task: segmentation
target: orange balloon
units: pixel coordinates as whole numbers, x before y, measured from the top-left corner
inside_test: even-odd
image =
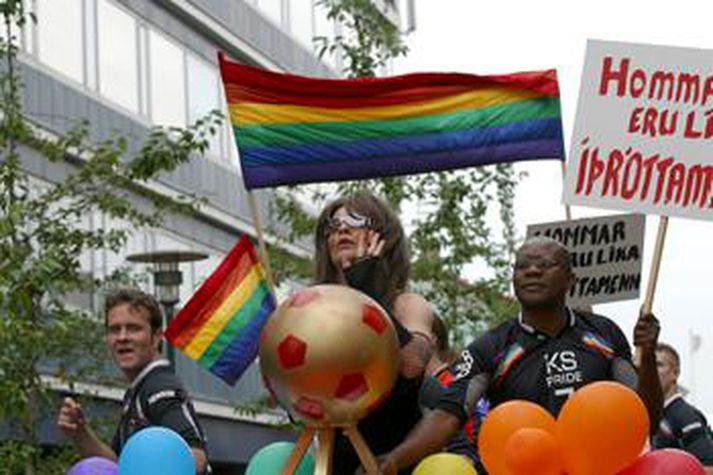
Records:
[[[555,420],[544,408],[532,402],[520,400],[513,400],[499,405],[489,412],[484,421],[478,437],[479,452],[483,462],[490,475],[510,475],[505,459],[505,449],[507,441],[517,430],[525,428],[536,428],[554,434]]]
[[[511,475],[561,475],[564,471],[563,459],[560,446],[553,434],[544,430],[536,428],[524,428],[518,430],[509,438],[505,447],[505,457],[506,465]]]
[[[601,381],[584,386],[573,394],[565,403],[558,417],[555,434],[562,448],[566,468],[568,475],[592,475],[615,474],[633,462],[641,452],[649,432],[649,420],[645,405],[634,391],[619,383]]]

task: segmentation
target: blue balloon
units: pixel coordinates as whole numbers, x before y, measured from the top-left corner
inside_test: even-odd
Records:
[[[75,464],[67,473],[67,475],[117,475],[118,471],[117,465],[114,461],[101,457],[91,457],[82,460]]]
[[[120,454],[118,466],[118,475],[195,475],[195,460],[189,447],[182,437],[175,432],[165,427],[149,427],[138,432],[129,439]]]
[[[262,448],[251,457],[245,475],[280,475],[293,450],[295,444],[291,442],[275,442]],[[295,475],[313,475],[315,464],[313,456],[310,452],[306,452],[296,470]]]

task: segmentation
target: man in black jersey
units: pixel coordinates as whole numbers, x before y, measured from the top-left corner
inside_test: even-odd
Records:
[[[71,398],[66,398],[60,410],[57,423],[59,427],[71,440],[82,457],[100,456],[116,460],[128,439],[139,430],[149,426],[162,426],[173,430],[183,437],[190,447],[196,462],[196,475],[210,473],[205,450],[205,439],[185,390],[166,360],[159,359],[162,336],[162,316],[159,306],[152,296],[136,290],[122,289],[106,297],[105,310],[106,341],[113,358],[131,384],[124,397],[122,404],[122,415],[111,446],[107,445],[98,438],[87,422],[82,407]]]
[[[637,375],[626,338],[615,323],[602,316],[574,311],[565,306],[565,297],[575,280],[568,251],[557,241],[539,237],[527,241],[518,249],[513,274],[513,285],[521,307],[520,316],[493,329],[468,346],[452,369],[454,380],[435,407],[409,435],[405,441],[381,458],[381,470],[388,475],[395,473],[398,468],[415,463],[427,455],[441,450],[456,433],[472,411],[473,405],[485,395],[493,407],[511,399],[525,399],[538,403],[556,416],[569,395],[582,386],[598,380],[616,380],[636,389],[647,407],[653,428],[657,428],[663,402],[661,388],[656,370],[655,349],[659,331],[658,323],[652,315],[640,315],[634,333],[634,344],[642,348],[641,365]]]
[[[658,448],[676,448],[684,450],[697,457],[701,463],[707,467],[708,473],[713,473],[713,440],[705,417],[701,412],[684,400],[678,386],[678,379],[680,372],[680,359],[678,354],[672,346],[664,343],[658,343],[656,350],[656,357],[659,375],[665,399],[663,416],[658,432],[653,439],[653,447]]]

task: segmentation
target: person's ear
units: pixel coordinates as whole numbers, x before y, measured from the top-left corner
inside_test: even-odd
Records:
[[[162,347],[163,331],[161,328],[154,330],[152,337],[152,342],[156,350],[156,351],[160,352]]]

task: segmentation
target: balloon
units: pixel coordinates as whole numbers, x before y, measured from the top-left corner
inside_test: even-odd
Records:
[[[538,428],[550,433],[554,432],[555,420],[545,409],[534,403],[521,400],[513,400],[499,405],[490,411],[484,420],[478,438],[479,452],[483,462],[490,475],[509,475],[505,459],[505,448],[508,440],[518,430],[524,428]]]
[[[102,457],[90,457],[80,461],[70,468],[66,475],[116,475],[118,472],[117,464],[113,461]]]
[[[450,453],[438,453],[425,458],[420,462],[412,473],[412,475],[477,475],[477,472],[470,462],[463,456]]]
[[[554,435],[544,430],[536,428],[524,428],[516,431],[508,440],[505,447],[505,456],[506,466],[512,475],[560,475],[564,470],[563,460],[560,447]]]
[[[619,383],[606,381],[601,381],[584,386],[573,394],[565,403],[558,417],[555,434],[561,446],[565,461],[565,466],[569,475],[591,475],[614,474],[631,464],[642,451],[649,431],[649,421],[646,407],[634,391]]]
[[[175,432],[165,427],[148,427],[138,432],[129,438],[120,455],[118,466],[118,475],[195,475],[195,460],[189,447],[182,437]]]
[[[280,475],[293,450],[295,444],[291,442],[275,442],[262,448],[251,457],[247,468],[246,475]],[[315,464],[313,456],[310,452],[306,452],[296,470],[295,475],[313,475]]]
[[[705,475],[705,470],[703,466],[696,457],[686,452],[676,449],[663,449],[652,451],[641,456],[631,465],[618,474],[621,475]]]

